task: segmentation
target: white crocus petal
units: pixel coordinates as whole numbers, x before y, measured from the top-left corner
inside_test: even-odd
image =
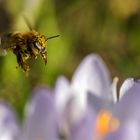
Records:
[[[54,90],[55,96],[55,100],[56,106],[59,111],[59,114],[61,114],[64,110],[66,106],[67,102],[68,102],[72,95],[70,91],[70,84],[68,80],[64,77],[63,78],[62,76],[58,78],[56,82]]]
[[[110,81],[110,77],[107,69],[104,63],[100,57],[101,56],[99,56],[95,54],[91,54],[87,56],[78,67],[73,76],[72,81],[72,86],[77,93],[80,94],[84,93],[88,91],[92,93],[96,94],[96,96],[106,99],[111,99],[112,101],[112,96],[110,91],[111,89],[110,85],[111,85]]]
[[[24,123],[23,133],[22,140],[57,140],[58,135],[57,130],[57,116],[55,108],[54,99],[51,92],[47,89],[40,88],[35,90],[34,96],[27,106],[26,111],[26,119]]]
[[[127,78],[129,79],[125,80],[120,89],[119,98],[119,100],[124,96],[131,87],[133,87],[134,83],[134,79],[132,78]]]
[[[0,140],[13,140],[17,139],[18,136],[20,131],[19,132],[19,127],[16,120],[14,113],[9,106],[5,104],[2,102],[0,102]]]

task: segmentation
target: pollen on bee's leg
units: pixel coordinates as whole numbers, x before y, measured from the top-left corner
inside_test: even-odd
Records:
[[[112,112],[107,111],[103,111],[101,112],[97,115],[96,124],[96,130],[98,137],[103,137],[107,134],[111,132],[112,132],[116,131],[119,127],[120,123],[118,119],[113,117],[111,113]]]

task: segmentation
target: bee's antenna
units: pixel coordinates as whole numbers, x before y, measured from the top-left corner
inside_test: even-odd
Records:
[[[27,25],[30,31],[31,30],[32,32],[33,28],[31,26],[30,22],[29,21],[25,15],[22,15],[25,21],[25,22]]]
[[[53,36],[46,38],[46,41],[49,39],[55,38],[60,36],[61,35],[57,35]]]

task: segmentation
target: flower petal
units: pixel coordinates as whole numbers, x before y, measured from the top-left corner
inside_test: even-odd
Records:
[[[120,89],[119,98],[119,100],[127,93],[130,88],[134,86],[134,79],[133,78],[129,78],[125,80]]]
[[[40,88],[35,90],[34,96],[27,107],[27,111],[26,114],[27,116],[23,130],[23,135],[22,139],[25,140],[57,140],[58,135],[57,128],[57,116],[55,108],[55,106],[53,98],[51,91],[45,88]]]
[[[139,135],[139,131],[140,129],[139,124],[134,120],[129,121],[131,120],[127,121],[129,122],[122,123],[120,127],[116,132],[112,133],[107,136],[106,136],[105,140],[138,140],[140,139]]]
[[[58,116],[57,116],[59,120],[59,124],[60,134],[65,135],[67,135],[68,130],[71,124],[71,114],[70,112],[72,111],[70,107],[72,102],[71,100],[72,98],[72,94],[69,82],[65,77],[62,76],[58,78],[56,82],[54,90],[55,96],[55,101],[58,114]]]
[[[107,69],[105,65],[100,57],[101,56],[99,56],[95,54],[90,54],[90,55],[86,57],[78,67],[73,76],[72,81],[72,85],[75,90],[80,94],[84,93],[88,91],[92,93],[96,94],[96,96],[107,99],[112,99],[112,96],[110,91],[111,89],[110,77]]]
[[[90,110],[87,110],[87,111],[82,119],[78,122],[71,128],[70,135],[68,139],[69,140],[93,140],[95,125],[95,113]]]
[[[19,128],[19,127],[16,120],[15,115],[11,108],[6,104],[2,102],[0,102],[0,140],[13,140],[17,139],[18,136],[20,131]]]
[[[124,94],[124,95],[118,104],[116,104],[116,113],[122,121],[127,121],[127,119],[134,119],[139,120],[140,118],[140,112],[139,108],[140,104],[140,80],[134,81],[136,80],[131,79],[127,79],[124,83],[122,89],[123,87],[122,92],[123,90],[122,94]]]
[[[118,118],[119,122],[120,122],[120,126],[118,130],[114,133],[110,134],[105,140],[112,140],[110,139],[117,140],[132,140],[130,139],[139,140],[140,138],[139,134],[140,126],[140,112],[139,108],[140,104],[140,93],[139,95],[140,87],[140,80],[135,81],[133,78],[126,79],[122,86],[120,92],[121,95],[120,96],[121,100],[116,104],[114,109],[113,112],[115,117]]]
[[[100,98],[95,95],[91,93],[88,93],[88,98],[87,96],[89,106],[94,110],[97,110],[95,111],[100,112],[102,110],[107,110],[105,109],[110,110],[113,108],[113,103],[111,102],[107,102],[107,100]]]
[[[70,90],[70,86],[69,81],[64,77],[62,76],[58,78],[56,82],[54,90],[55,96],[55,100],[57,109],[58,109],[60,114],[63,112],[69,99],[70,99],[72,95]]]

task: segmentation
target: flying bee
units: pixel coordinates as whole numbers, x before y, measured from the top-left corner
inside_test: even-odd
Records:
[[[28,22],[26,18],[25,20],[26,22],[30,30],[30,31],[23,33],[5,33],[0,36],[0,48],[7,51],[11,51],[15,54],[17,59],[18,66],[19,68],[20,66],[27,75],[30,69],[30,65],[29,67],[28,61],[33,58],[33,59],[37,59],[40,54],[45,64],[47,63],[47,58],[46,45],[46,41],[53,38],[60,36],[58,35],[50,37],[47,38],[45,35],[43,35],[36,31],[31,28],[29,23]]]

